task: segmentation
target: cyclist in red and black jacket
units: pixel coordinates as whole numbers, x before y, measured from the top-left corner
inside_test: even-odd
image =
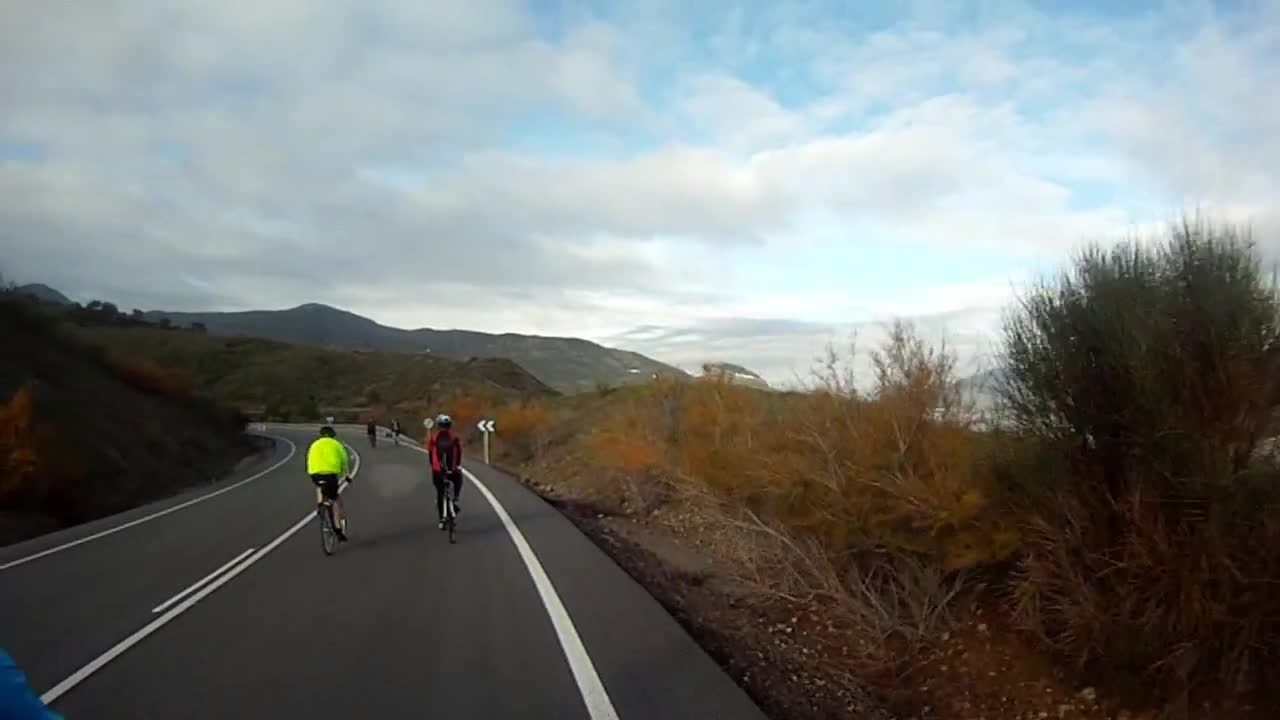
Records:
[[[463,451],[461,437],[452,430],[452,419],[446,414],[442,414],[437,417],[433,431],[429,434],[427,445],[431,463],[433,484],[436,490],[436,503],[440,528],[444,529],[444,483],[446,479],[452,482],[454,491],[454,507],[456,515],[461,513],[459,500],[462,483],[461,463]]]

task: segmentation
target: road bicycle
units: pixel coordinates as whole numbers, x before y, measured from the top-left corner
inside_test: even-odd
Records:
[[[317,507],[317,513],[319,517],[322,546],[325,555],[332,555],[338,542],[333,515],[333,501],[325,497]],[[347,528],[347,516],[344,508],[342,527],[344,534]]]
[[[456,512],[454,483],[450,477],[446,475],[443,482],[444,488],[444,500],[443,504],[444,516],[443,522],[448,533],[448,539],[450,544],[455,544]]]

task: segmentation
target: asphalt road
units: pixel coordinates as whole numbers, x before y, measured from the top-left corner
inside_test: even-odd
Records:
[[[321,550],[303,458],[314,428],[273,427],[268,432],[280,438],[273,455],[221,484],[89,524],[0,549],[0,645],[12,654],[53,708],[70,718],[381,717],[552,718],[559,720],[763,718],[763,714],[652,598],[561,515],[512,479],[477,463],[469,464],[455,546],[435,526],[434,495],[420,450],[384,444],[372,450],[359,429],[339,430],[361,459],[356,480],[343,495],[351,514],[350,540],[329,558]],[[173,599],[207,577],[207,584]]]

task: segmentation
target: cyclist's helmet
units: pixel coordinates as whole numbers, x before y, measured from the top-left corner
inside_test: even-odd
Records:
[[[452,418],[446,414],[441,414],[437,416],[435,424],[439,427],[449,429],[452,425]]]
[[[332,426],[325,425],[320,428],[320,435],[327,437],[336,437],[336,432]]]

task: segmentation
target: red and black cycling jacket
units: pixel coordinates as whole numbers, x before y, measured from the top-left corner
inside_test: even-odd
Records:
[[[455,471],[460,468],[463,450],[461,437],[450,430],[438,430],[430,435],[428,442],[428,448],[433,472]]]

